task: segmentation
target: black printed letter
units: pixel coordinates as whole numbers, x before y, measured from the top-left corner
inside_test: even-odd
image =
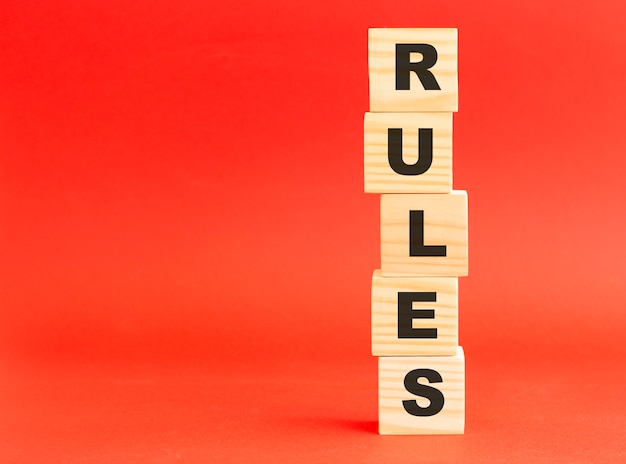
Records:
[[[398,339],[407,338],[437,339],[437,328],[412,328],[412,319],[434,319],[435,313],[433,309],[412,309],[412,301],[425,302],[436,302],[436,292],[398,292]]]
[[[419,134],[418,143],[418,159],[415,164],[409,165],[404,162],[402,155],[402,142],[403,140],[401,128],[388,128],[388,160],[391,168],[397,173],[403,175],[418,175],[422,174],[428,170],[432,164],[433,152],[433,128],[420,128],[418,134]]]
[[[418,210],[416,211],[410,210],[410,225],[409,229],[410,237],[410,256],[426,256],[430,257],[439,256],[446,256],[446,245],[424,245],[424,210]]]
[[[425,90],[441,90],[439,85],[434,76],[428,69],[435,65],[438,57],[436,48],[429,44],[396,44],[396,90],[410,90],[410,72],[412,71],[416,73],[421,83]],[[421,53],[422,61],[414,63],[410,62],[410,53]]]
[[[444,406],[444,397],[441,391],[431,386],[421,384],[417,381],[422,377],[426,378],[431,383],[439,383],[443,381],[441,375],[436,371],[429,369],[416,369],[405,375],[404,384],[406,390],[415,395],[430,399],[430,405],[425,408],[420,407],[416,400],[403,400],[404,409],[410,414],[416,416],[433,416],[440,412]]]

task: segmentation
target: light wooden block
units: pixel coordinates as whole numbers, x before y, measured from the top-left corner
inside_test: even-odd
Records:
[[[369,29],[368,44],[368,57],[370,96],[370,112],[456,112],[458,108],[458,73],[457,69],[458,49],[457,29],[451,28],[428,29],[386,28]],[[431,73],[439,89],[426,89],[433,85],[423,82],[415,71],[407,71],[404,64],[397,70],[397,53],[399,53],[401,63],[423,63],[424,70],[421,74]],[[397,76],[405,77],[409,73],[409,90],[397,89]],[[424,52],[409,52],[409,59],[401,59],[407,55],[406,49],[412,43],[413,48]],[[404,51],[397,52],[397,44],[404,46]],[[430,67],[426,68],[428,61],[435,63]]]
[[[378,391],[379,399],[379,433],[386,435],[447,434],[464,434],[465,412],[465,361],[462,347],[458,347],[455,356],[415,357],[379,357]]]
[[[458,278],[452,277],[382,277],[380,270],[375,270],[372,279],[371,308],[372,352],[373,356],[450,356],[456,353],[458,342]]]
[[[364,182],[365,192],[372,193],[449,193],[452,189],[452,113],[366,113],[364,119]],[[390,136],[390,129],[397,133],[401,130],[402,150],[401,164],[397,162],[397,157],[389,154],[399,151],[389,147],[395,144],[394,136]],[[420,129],[424,134],[429,144],[419,144]]]
[[[381,270],[383,276],[466,276],[468,272],[468,212],[467,191],[453,191],[449,194],[381,194]],[[423,229],[422,245],[424,249],[420,249],[417,238]],[[421,213],[423,220],[423,228],[415,222]],[[423,256],[430,253],[439,255]]]

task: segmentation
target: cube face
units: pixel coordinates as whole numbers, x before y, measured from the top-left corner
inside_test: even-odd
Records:
[[[465,412],[465,361],[462,347],[458,347],[456,354],[452,356],[408,357],[379,357],[379,433],[390,435],[413,434],[464,434]]]
[[[365,192],[372,193],[449,193],[452,189],[452,113],[366,113],[364,120],[364,182]],[[401,163],[398,162],[397,151],[401,151]],[[395,145],[395,141],[401,141],[401,150]],[[398,172],[399,168],[404,168],[405,173]],[[390,160],[395,155],[395,164]]]
[[[381,194],[381,271],[383,276],[391,277],[406,276],[466,276],[468,272],[468,236],[467,193],[463,191],[453,191],[449,194]]]
[[[458,342],[458,278],[450,277],[383,277],[378,269],[373,275],[371,304],[372,316],[372,355],[377,356],[452,356],[456,354]]]
[[[456,112],[458,108],[458,73],[457,69],[458,49],[458,36],[457,29],[451,28],[425,29],[395,28],[369,29],[368,44],[368,60],[370,95],[370,112]]]

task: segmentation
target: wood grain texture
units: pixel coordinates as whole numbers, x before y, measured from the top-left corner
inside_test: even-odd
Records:
[[[364,184],[365,192],[372,193],[449,193],[452,189],[452,113],[366,113],[364,119]],[[432,129],[433,141],[431,166],[421,175],[403,175],[396,172],[391,168],[388,157],[389,151],[388,129],[397,128],[402,129],[402,157],[404,162],[409,165],[416,163],[419,157],[418,129]]]
[[[455,356],[412,357],[379,357],[378,391],[379,401],[379,433],[386,435],[429,434],[464,434],[465,412],[465,366],[464,353],[462,347],[458,347]],[[427,379],[420,378],[419,383],[426,386],[435,388],[443,393],[444,401],[443,407],[437,414],[430,416],[415,416],[408,413],[403,406],[403,400],[415,400],[420,407],[425,408],[429,406],[430,402],[428,398],[414,395],[406,389],[404,382],[406,375],[415,369],[431,369],[441,374],[442,382],[438,383],[429,383]]]
[[[466,276],[468,272],[468,211],[467,192],[455,190],[448,194],[381,194],[381,270],[383,276]],[[424,211],[424,245],[446,245],[446,256],[410,256],[410,212],[414,211]]]
[[[370,112],[456,112],[458,108],[458,73],[457,69],[458,51],[457,43],[458,39],[457,29],[451,28],[428,29],[390,28],[369,29],[368,42],[368,57],[370,100]],[[421,43],[433,45],[437,52],[437,61],[430,69],[441,90],[425,90],[416,74],[411,73],[409,90],[396,90],[396,43]],[[422,61],[419,55],[415,58],[411,57],[411,62]]]
[[[375,270],[372,279],[371,309],[372,351],[373,356],[408,356],[455,355],[458,343],[458,278],[450,277],[383,277],[379,270]],[[412,328],[437,329],[437,338],[398,338],[398,292],[436,292],[436,302],[412,302],[412,309],[434,309],[434,319],[412,319]]]

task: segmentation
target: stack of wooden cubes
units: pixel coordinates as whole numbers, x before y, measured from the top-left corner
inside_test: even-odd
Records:
[[[452,118],[458,108],[457,29],[369,29],[368,58],[370,93],[370,110],[364,117],[364,183],[366,193],[381,193],[381,269],[373,271],[371,299],[372,354],[379,357],[379,434],[458,434],[464,432],[465,414],[465,365],[463,348],[458,345],[458,277],[468,274],[468,212],[466,191],[452,190]]]

